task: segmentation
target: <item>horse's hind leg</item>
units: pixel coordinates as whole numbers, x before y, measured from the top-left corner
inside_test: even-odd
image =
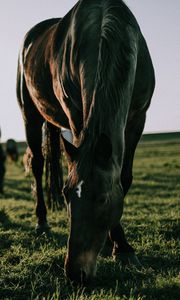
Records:
[[[23,110],[23,114],[25,119],[25,127],[27,143],[30,149],[32,155],[31,160],[32,171],[34,178],[34,192],[36,200],[36,208],[35,208],[37,219],[37,223],[36,230],[39,235],[45,231],[48,231],[47,218],[47,212],[44,200],[42,183],[42,179],[44,163],[44,158],[42,152],[42,125],[44,121],[40,115],[27,95],[26,100],[24,104]]]
[[[133,177],[132,172],[133,162],[135,150],[142,133],[144,127],[145,119],[145,112],[140,116],[138,116],[134,123],[132,120],[127,126],[125,136],[125,152],[122,171],[121,176],[121,181],[124,192],[124,196],[126,195],[131,185]],[[141,265],[138,260],[135,254],[135,250],[133,248],[126,239],[124,231],[121,224],[118,225],[111,229],[109,235],[114,244],[113,251],[113,258],[118,259],[123,262],[121,263],[128,264],[132,264],[137,266]]]
[[[26,84],[24,76],[23,76],[20,64],[18,64],[17,77],[17,99],[23,115],[25,125],[26,137],[29,148],[31,152],[32,157],[31,158],[32,172],[34,176],[35,182],[35,187],[34,191],[36,195],[36,205],[37,227],[36,229],[38,234],[48,230],[47,219],[47,212],[44,200],[42,184],[42,179],[44,163],[44,160],[42,152],[42,127],[44,120],[38,111],[33,102],[29,94]]]
[[[42,179],[44,163],[44,159],[42,153],[42,145],[41,147],[42,139],[42,121],[41,119],[35,120],[33,117],[33,122],[27,122],[26,125],[26,132],[27,142],[30,149],[32,153],[32,158],[31,162],[32,166],[32,172],[34,176],[35,181],[34,184],[35,189],[34,190],[36,198],[36,209],[37,223],[38,221],[36,228],[38,234],[40,234],[46,231],[48,231],[47,219],[46,214],[47,216],[47,212],[44,200],[42,184]]]

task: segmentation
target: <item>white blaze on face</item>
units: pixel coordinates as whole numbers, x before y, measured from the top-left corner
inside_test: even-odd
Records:
[[[81,198],[82,188],[82,186],[84,182],[83,180],[81,181],[80,182],[77,186],[76,191],[76,192],[78,196],[78,198]]]

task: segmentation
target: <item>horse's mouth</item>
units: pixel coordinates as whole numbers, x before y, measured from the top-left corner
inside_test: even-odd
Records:
[[[96,263],[97,255],[95,255],[92,251],[88,251],[78,256],[78,258],[74,261],[72,263],[68,256],[66,257],[65,264],[65,271],[66,275],[71,281],[76,282],[83,284],[88,283],[96,274]]]

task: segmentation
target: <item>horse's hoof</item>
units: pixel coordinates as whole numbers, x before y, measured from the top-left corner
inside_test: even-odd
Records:
[[[46,223],[42,224],[37,224],[35,228],[36,232],[36,233],[38,237],[44,235],[49,238],[52,237],[52,232],[51,234],[50,226]]]
[[[123,267],[130,266],[136,267],[138,269],[143,269],[143,265],[140,262],[138,258],[134,252],[123,252],[125,253],[120,253],[113,255],[113,259],[116,261],[120,262]]]

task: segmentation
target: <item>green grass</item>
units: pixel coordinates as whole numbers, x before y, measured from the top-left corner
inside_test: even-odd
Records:
[[[8,162],[5,183],[5,195],[0,197],[0,299],[42,299],[55,300],[59,299],[80,300],[136,300],[154,299],[161,300],[165,299],[170,300],[180,299],[180,266],[178,262],[180,229],[179,222],[180,174],[180,139],[176,137],[157,140],[145,138],[138,147],[134,164],[134,179],[132,187],[126,198],[124,212],[122,221],[129,240],[137,250],[138,256],[146,269],[141,272],[132,268],[123,269],[109,257],[98,257],[98,270],[96,279],[87,287],[75,287],[65,278],[63,269],[68,233],[68,223],[66,211],[49,213],[49,221],[52,226],[53,237],[50,241],[46,237],[36,238],[34,230],[36,219],[34,213],[34,202],[32,198],[30,186],[30,178],[25,178],[23,169],[20,162],[16,165]]]

